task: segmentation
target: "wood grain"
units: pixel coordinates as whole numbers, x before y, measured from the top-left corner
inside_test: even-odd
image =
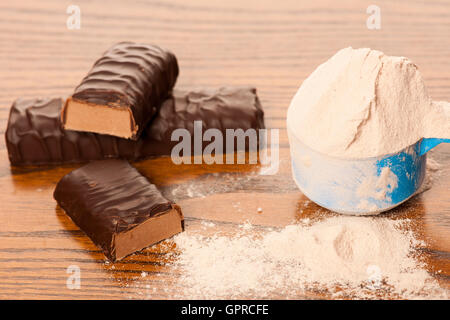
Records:
[[[366,28],[368,1],[263,1],[173,0],[165,1],[121,0],[101,1],[78,0],[82,15],[81,30],[67,30],[66,25],[68,2],[55,0],[27,1],[2,1],[0,8],[0,132],[4,135],[10,104],[18,97],[68,96],[101,53],[113,43],[124,40],[154,43],[171,49],[178,56],[181,72],[176,86],[187,89],[200,86],[255,85],[266,113],[265,120],[268,128],[280,128],[280,172],[274,176],[258,175],[259,166],[208,166],[192,165],[176,166],[167,158],[143,161],[134,165],[159,186],[167,197],[175,199],[183,207],[188,229],[199,229],[203,220],[214,221],[218,230],[235,230],[238,224],[246,220],[262,226],[283,226],[302,218],[320,219],[334,214],[312,203],[296,189],[291,177],[289,163],[289,152],[284,119],[288,103],[300,84],[315,67],[341,48],[348,46],[376,48],[389,54],[409,56],[419,66],[434,100],[450,100],[450,38],[450,1],[377,1],[382,13],[382,28],[375,31]],[[77,165],[54,168],[13,168],[9,165],[4,139],[0,140],[0,298],[77,299],[169,298],[180,289],[174,281],[176,273],[164,265],[166,248],[157,245],[115,264],[106,264],[102,254],[56,205],[52,195],[56,182]],[[394,219],[408,217],[414,221],[416,235],[428,243],[424,255],[430,272],[446,287],[450,287],[450,147],[442,144],[432,154],[441,165],[432,188],[385,215]],[[79,290],[66,289],[66,267],[78,264],[82,273],[82,284]],[[308,297],[327,297],[312,291]],[[140,277],[142,270],[149,274],[144,280]],[[257,214],[257,208],[263,208],[263,214]]]

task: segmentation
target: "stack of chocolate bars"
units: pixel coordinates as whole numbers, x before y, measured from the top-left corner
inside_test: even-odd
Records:
[[[173,90],[179,72],[177,60],[174,54],[157,46],[127,42],[120,42],[105,52],[69,98],[17,99],[12,105],[5,137],[10,161],[13,166],[52,165],[91,162],[63,177],[56,187],[54,194],[56,200],[69,216],[102,250],[108,259],[116,261],[184,230],[183,216],[180,207],[163,197],[157,188],[127,162],[146,158],[170,155],[173,147],[178,143],[170,138],[175,129],[186,129],[194,140],[194,121],[201,121],[203,130],[218,128],[225,140],[227,129],[264,129],[263,112],[255,89],[250,87],[226,87],[215,89],[202,89],[191,91]],[[191,156],[196,151],[192,147]]]

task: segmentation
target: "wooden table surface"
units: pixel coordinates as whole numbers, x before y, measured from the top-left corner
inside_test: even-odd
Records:
[[[370,30],[366,27],[367,9],[372,1],[316,1],[168,0],[93,1],[89,0],[66,1],[52,0],[29,1],[1,1],[0,11],[0,134],[4,134],[11,103],[18,97],[68,96],[102,52],[115,42],[126,40],[158,44],[171,49],[178,57],[181,71],[177,84],[178,88],[191,88],[200,86],[243,85],[256,85],[264,109],[267,128],[280,128],[280,172],[272,177],[257,174],[259,167],[250,165],[176,166],[167,158],[144,161],[134,164],[168,196],[180,203],[186,217],[187,230],[198,229],[203,219],[214,221],[218,229],[235,228],[246,219],[256,224],[282,226],[305,217],[316,218],[333,214],[309,202],[295,186],[291,178],[285,116],[289,101],[301,83],[315,67],[345,46],[376,48],[389,54],[408,56],[418,65],[434,100],[450,100],[450,0],[375,1],[381,9],[381,30]],[[58,179],[78,166],[47,168],[14,168],[9,165],[4,139],[0,140],[0,298],[170,298],[175,289],[169,284],[173,274],[161,263],[164,258],[158,245],[113,265],[105,263],[103,255],[57,206],[52,194]],[[424,252],[428,269],[445,288],[450,286],[450,147],[441,144],[432,155],[442,166],[432,188],[386,215],[390,217],[408,217],[413,220],[417,237],[426,241],[428,249]],[[72,3],[81,7],[81,30],[70,30],[66,28],[67,6]],[[69,290],[66,285],[68,265],[79,265],[82,273],[82,284],[80,290]],[[143,270],[148,273],[146,281],[161,289],[148,296],[135,282]],[[257,213],[258,206],[264,210],[262,214]],[[163,277],[153,276],[162,271]]]

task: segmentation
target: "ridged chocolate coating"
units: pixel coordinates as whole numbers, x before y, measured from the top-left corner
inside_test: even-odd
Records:
[[[131,140],[122,139],[111,136],[84,132],[68,131],[63,130],[61,126],[60,113],[63,102],[61,98],[48,98],[44,99],[17,99],[12,105],[5,137],[8,154],[11,164],[17,166],[63,164],[77,163],[95,160],[120,157],[130,159],[139,158],[137,143]]]
[[[214,128],[220,130],[224,139],[223,144],[224,149],[226,145],[226,129],[241,129],[245,131],[252,128],[256,130],[265,128],[264,121],[264,113],[255,89],[251,87],[224,87],[217,89],[199,89],[191,91],[185,91],[175,90],[171,99],[166,99],[163,103],[158,114],[151,124],[147,129],[146,136],[151,138],[151,143],[145,143],[142,145],[141,154],[164,155],[170,155],[172,149],[179,141],[171,141],[171,137],[173,130],[181,128],[186,129],[190,132],[192,139],[192,146],[194,138],[194,121],[201,120],[203,125],[203,134],[207,129]],[[202,149],[211,142],[204,140]],[[194,151],[192,147],[191,154],[194,155]],[[248,150],[248,144],[244,147]]]
[[[76,89],[72,96],[74,100],[120,108],[130,109],[138,129],[132,139],[136,140],[140,135],[149,121],[156,113],[161,101],[167,97],[175,84],[179,71],[177,60],[174,54],[157,46],[127,42],[122,42],[116,44],[104,53],[102,57],[95,62],[92,68]],[[63,123],[65,118],[63,111]]]
[[[111,261],[116,261],[114,242],[114,236],[119,233],[128,231],[150,218],[166,212],[172,208],[171,202],[164,198],[155,186],[151,183],[126,161],[122,160],[106,160],[92,162],[67,174],[58,183],[54,192],[54,198],[71,218],[91,239],[98,246]]]
[[[217,89],[208,89],[189,91],[174,91],[173,96],[163,102],[158,114],[148,126],[138,141],[134,141],[111,136],[84,132],[66,131],[62,129],[59,115],[63,102],[60,98],[48,99],[18,99],[12,105],[5,138],[11,164],[16,166],[61,164],[66,163],[75,163],[112,158],[121,158],[131,160],[138,160],[150,157],[170,155],[172,149],[178,142],[171,142],[171,133],[178,128],[185,128],[193,135],[193,121],[202,119],[204,131],[210,128],[216,128],[220,130],[225,138],[225,130],[241,128],[245,131],[250,128],[257,129],[264,128],[263,111],[256,93],[256,89],[248,87],[228,87]]]

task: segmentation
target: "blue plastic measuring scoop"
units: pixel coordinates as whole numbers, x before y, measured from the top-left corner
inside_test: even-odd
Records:
[[[321,206],[333,211],[345,214],[360,215],[373,215],[394,208],[410,198],[416,193],[424,181],[426,170],[426,153],[440,143],[449,143],[450,139],[424,138],[397,153],[376,157],[356,159],[345,159],[328,156],[313,150],[304,144],[288,130],[291,154],[293,178],[300,190],[310,199]]]

